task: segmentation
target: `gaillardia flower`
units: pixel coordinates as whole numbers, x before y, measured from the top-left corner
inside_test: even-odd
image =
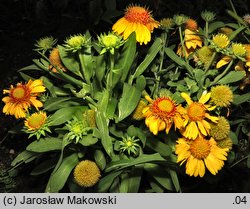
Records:
[[[217,122],[218,118],[219,117],[209,115],[207,111],[211,111],[211,110],[215,109],[215,106],[205,105],[205,104],[210,98],[211,93],[206,93],[202,95],[198,102],[193,102],[188,94],[184,93],[181,93],[181,95],[186,101],[188,105],[186,109],[187,109],[187,115],[188,117],[184,124],[185,128],[181,131],[183,136],[189,139],[196,139],[199,135],[203,134],[201,135],[207,136],[209,133],[210,127],[211,129],[209,122],[205,119],[208,119],[213,122]]]
[[[39,111],[41,112],[38,112],[34,113],[27,117],[24,123],[24,130],[25,132],[30,134],[29,137],[29,138],[33,136],[34,134],[38,140],[41,136],[45,136],[45,132],[51,132],[48,126],[48,118],[45,112]]]
[[[99,180],[100,176],[101,178],[100,170],[96,164],[95,162],[88,160],[83,160],[76,166],[73,173],[74,177],[75,180],[77,184],[83,187],[91,187],[95,185]]]
[[[197,177],[197,176],[204,177],[206,168],[214,175],[216,175],[220,169],[224,166],[224,162],[227,158],[226,159],[228,148],[219,148],[216,143],[216,141],[212,138],[209,140],[207,140],[201,136],[199,136],[194,140],[190,140],[183,138],[179,138],[177,141],[176,149],[175,153],[177,154],[177,163],[181,162],[180,166],[186,161],[186,174]]]
[[[233,144],[232,139],[229,137],[227,137],[221,140],[217,141],[217,146],[221,148],[228,148],[230,152],[231,148],[232,150]]]
[[[219,107],[226,107],[230,106],[230,105],[233,100],[233,93],[229,86],[225,85],[219,85],[211,88],[211,103]]]
[[[7,114],[8,115],[13,115],[17,118],[24,118],[29,107],[32,105],[37,109],[43,106],[42,102],[38,100],[37,99],[37,95],[38,96],[43,92],[45,92],[45,88],[43,85],[43,81],[38,79],[34,81],[30,80],[25,84],[19,83],[14,87],[12,84],[9,90],[3,90],[3,94],[9,94],[1,100],[6,104],[3,108],[3,113]]]
[[[154,20],[152,16],[150,11],[143,7],[137,6],[132,6],[134,5],[127,7],[124,17],[121,18],[113,25],[112,30],[117,33],[123,36],[124,39],[127,39],[129,35],[133,32],[137,33],[136,34],[136,40],[142,45],[143,43],[146,44],[151,40],[151,32],[153,32],[154,28],[158,28],[160,24],[158,21]]]
[[[27,129],[28,130],[30,131],[34,131],[38,130],[44,125],[47,118],[47,116],[45,112],[37,112],[39,113],[34,113],[28,117],[27,117],[25,121],[25,125]]]
[[[229,44],[230,43],[229,38],[224,34],[220,33],[218,34],[214,36],[213,35],[212,42],[217,48],[222,49],[226,48]]]
[[[165,130],[168,135],[170,128],[171,128],[173,123],[175,124],[175,128],[179,129],[183,127],[184,118],[185,114],[185,110],[181,105],[177,105],[174,100],[173,100],[169,97],[161,97],[155,100],[151,99],[151,98],[147,96],[145,97],[149,102],[150,104],[142,110],[144,117],[146,117],[145,122],[145,123],[149,128],[150,131],[155,135],[157,135],[159,131]]]

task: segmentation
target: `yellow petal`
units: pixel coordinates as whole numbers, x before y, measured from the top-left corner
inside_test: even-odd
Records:
[[[182,92],[181,95],[186,101],[188,105],[192,104],[193,102],[190,97],[187,93]]]
[[[224,56],[216,65],[217,70],[219,68],[220,68],[225,65],[229,63],[232,59],[232,58],[228,56]]]
[[[210,99],[211,93],[210,92],[208,93],[202,94],[201,98],[199,100],[200,103],[204,104]]]

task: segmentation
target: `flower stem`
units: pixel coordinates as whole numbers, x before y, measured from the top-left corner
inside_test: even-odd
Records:
[[[181,26],[179,26],[179,33],[181,44],[182,50],[185,60],[186,61],[187,61],[185,48],[185,44],[183,39]]]
[[[217,52],[214,52],[208,64],[205,69],[205,75],[207,72],[210,68],[215,59]]]
[[[110,64],[109,62],[110,66],[109,64],[110,67],[109,72],[107,78],[107,88],[109,91],[113,89],[114,85],[113,87],[113,77],[114,61],[114,55],[110,53],[109,54],[109,60]]]
[[[160,62],[158,70],[159,71],[154,73],[156,84],[155,82],[154,94],[153,92],[153,97],[157,96],[159,89],[160,80],[161,76],[160,75],[162,71],[164,59],[165,51],[164,52],[167,39],[167,32],[163,32],[161,36],[161,38],[163,42],[163,46],[160,52]]]

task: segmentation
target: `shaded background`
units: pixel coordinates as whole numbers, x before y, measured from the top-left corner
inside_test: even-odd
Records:
[[[10,87],[8,85],[21,81],[16,71],[25,66],[32,64],[32,59],[36,57],[36,53],[33,50],[35,41],[44,36],[52,36],[58,39],[58,43],[62,43],[65,38],[71,35],[79,33],[83,33],[88,29],[93,36],[110,30],[114,22],[120,17],[127,6],[132,3],[136,4],[144,5],[153,11],[154,18],[158,20],[165,17],[171,17],[175,14],[182,13],[195,19],[201,21],[200,15],[201,11],[210,10],[217,14],[217,19],[226,22],[232,21],[225,11],[225,9],[231,9],[230,5],[227,0],[142,0],[138,1],[128,0],[29,0],[0,0],[0,7],[0,96],[3,97],[2,93],[2,89]],[[0,180],[1,178],[1,172],[9,166],[12,160],[29,142],[25,136],[12,136],[7,134],[8,130],[15,125],[16,121],[14,118],[0,113]],[[198,185],[194,186],[190,180],[190,187],[186,192],[240,192],[249,191],[249,171],[244,171],[238,170],[236,172],[232,169],[222,184],[218,183],[216,189],[213,182],[208,183],[203,181]],[[46,183],[48,177],[45,176],[38,181],[34,178],[29,176],[29,166],[24,166],[19,178],[15,179],[10,178],[10,191],[21,192],[44,192],[43,183]],[[249,0],[234,0],[234,5],[239,16],[249,13]],[[6,185],[0,184],[0,192],[6,191]],[[242,175],[239,179],[238,173],[241,171]],[[4,105],[1,101],[0,110]],[[186,181],[185,177],[182,181]]]

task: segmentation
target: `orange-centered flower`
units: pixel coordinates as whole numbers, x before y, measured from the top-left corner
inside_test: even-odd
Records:
[[[189,140],[184,138],[180,138],[177,140],[176,151],[175,151],[177,155],[177,162],[181,162],[182,165],[185,161],[186,163],[186,174],[197,177],[198,176],[203,177],[205,173],[205,168],[206,168],[214,175],[216,175],[221,168],[222,168],[224,164],[224,160],[226,160],[227,152],[230,150],[227,148],[219,148],[216,143],[216,142],[212,137],[210,140],[206,140],[206,139],[200,136],[194,140]]]
[[[215,106],[205,105],[206,102],[210,99],[211,93],[207,93],[202,95],[198,102],[193,102],[190,97],[190,96],[185,93],[181,93],[181,95],[186,101],[188,105],[186,111],[187,109],[187,114],[188,118],[185,122],[184,126],[186,126],[184,130],[182,130],[182,132],[183,136],[189,139],[195,139],[201,134],[205,136],[209,135],[209,131],[211,128],[209,123],[205,120],[208,119],[215,123],[217,122],[218,118],[219,117],[211,116],[206,112],[215,109]]]
[[[47,116],[45,112],[37,112],[35,113],[34,113],[28,117],[25,121],[25,127],[28,129],[26,130],[33,131],[38,130],[44,125],[47,118]]]
[[[151,39],[151,32],[153,32],[154,28],[158,28],[160,24],[158,21],[154,20],[152,16],[150,11],[143,7],[137,6],[130,6],[126,9],[124,17],[121,18],[113,25],[112,30],[119,34],[123,36],[124,39],[127,39],[129,35],[133,32],[137,33],[136,34],[136,39],[142,46],[142,43],[147,44]]]
[[[173,123],[175,124],[175,128],[179,129],[183,127],[184,118],[183,118],[185,114],[185,109],[180,105],[176,105],[174,101],[171,98],[167,97],[161,97],[155,100],[153,100],[147,96],[146,95],[146,99],[151,103],[141,111],[146,118],[145,123],[149,128],[151,132],[155,135],[157,135],[159,130],[160,131],[161,131],[165,129],[166,133],[169,133],[169,131]]]
[[[9,90],[3,90],[4,95],[5,94],[10,94],[2,99],[2,101],[6,104],[3,108],[3,113],[7,114],[8,115],[13,115],[17,118],[23,118],[26,116],[26,112],[31,105],[32,105],[37,109],[43,106],[42,102],[36,99],[38,98],[36,97],[40,95],[40,93],[45,92],[45,88],[43,84],[42,80],[29,80],[27,84],[18,83],[15,87],[12,84]]]

